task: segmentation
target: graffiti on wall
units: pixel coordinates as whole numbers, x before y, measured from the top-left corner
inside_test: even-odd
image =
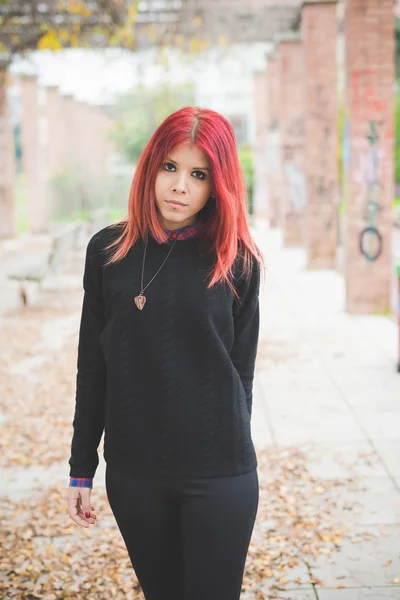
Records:
[[[388,179],[387,174],[388,163],[385,153],[385,143],[393,137],[393,130],[384,115],[390,113],[389,102],[379,99],[376,88],[377,74],[374,69],[354,70],[351,80],[351,89],[353,97],[353,113],[356,122],[366,124],[366,134],[354,138],[352,146],[354,152],[353,169],[352,176],[358,184],[358,192],[355,199],[360,220],[359,247],[360,253],[367,261],[372,262],[377,261],[383,252],[384,242],[382,232],[383,212],[384,214],[385,183]]]
[[[381,115],[387,111],[389,107],[387,102],[378,100],[375,87],[375,82],[377,78],[377,73],[372,69],[353,70],[351,81],[351,87],[354,100],[354,114],[359,118],[365,118],[366,120],[372,116],[373,118],[378,119]],[[389,131],[387,135],[391,135]]]
[[[355,140],[355,145],[358,150],[355,174],[355,178],[361,189],[356,201],[360,209],[360,216],[364,225],[359,235],[359,246],[361,254],[369,261],[376,261],[382,253],[383,247],[383,238],[379,228],[379,218],[383,208],[380,199],[383,189],[385,161],[385,150],[379,146],[380,138],[379,130],[384,128],[384,122],[370,121],[368,125],[368,132],[365,138]]]

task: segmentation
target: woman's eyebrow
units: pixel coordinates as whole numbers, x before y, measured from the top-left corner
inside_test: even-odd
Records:
[[[193,167],[193,170],[204,170],[211,171],[211,169],[207,167]],[[176,165],[178,165],[178,163],[171,158],[169,157],[168,156],[166,160],[167,160],[175,164]]]

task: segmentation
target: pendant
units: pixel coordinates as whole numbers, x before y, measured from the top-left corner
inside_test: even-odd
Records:
[[[134,301],[136,305],[136,307],[140,310],[142,310],[146,303],[146,298],[143,294],[139,294],[141,295],[134,297]]]

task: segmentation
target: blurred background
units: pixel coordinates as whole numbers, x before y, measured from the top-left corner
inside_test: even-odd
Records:
[[[6,549],[0,568],[0,590],[12,598],[142,598],[105,499],[103,449],[95,485],[101,520],[98,536],[69,525],[62,495],[67,484],[84,254],[88,240],[97,230],[124,217],[136,161],[153,132],[166,116],[183,106],[194,105],[219,111],[232,123],[246,183],[249,225],[266,258],[267,272],[261,292],[261,329],[255,381],[252,429],[260,465],[260,508],[243,584],[243,599],[400,600],[400,406],[400,0],[0,0],[0,461],[1,547]],[[77,563],[92,567],[79,572]]]
[[[340,2],[300,2],[296,0],[266,0],[240,1],[172,0],[84,2],[80,0],[29,3],[15,0],[5,0],[0,4],[1,144],[0,240],[48,232],[72,219],[88,222],[101,215],[112,222],[125,215],[129,190],[137,158],[153,131],[168,114],[185,105],[207,106],[223,113],[234,127],[248,190],[248,215],[264,218],[270,227],[281,229],[284,245],[305,247],[309,267],[339,268],[346,278],[346,308],[352,312],[396,312],[397,292],[395,264],[399,249],[400,200],[399,101],[397,78],[400,52],[399,7],[395,2],[348,3]]]

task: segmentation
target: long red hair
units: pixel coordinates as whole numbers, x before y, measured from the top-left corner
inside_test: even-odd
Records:
[[[139,159],[130,189],[127,216],[114,226],[122,226],[122,232],[108,248],[113,250],[107,264],[123,259],[131,247],[139,238],[146,240],[149,227],[157,238],[165,242],[168,238],[158,217],[155,198],[155,181],[160,168],[170,151],[175,147],[184,143],[194,144],[208,157],[211,168],[211,187],[213,195],[197,216],[206,222],[202,236],[204,244],[214,252],[215,260],[208,285],[209,288],[224,279],[235,293],[231,280],[233,264],[239,252],[243,259],[243,274],[248,275],[252,267],[253,258],[263,267],[263,256],[253,240],[247,222],[247,196],[242,169],[238,157],[234,132],[232,127],[222,115],[212,110],[188,106],[181,109],[167,117],[150,138]]]

